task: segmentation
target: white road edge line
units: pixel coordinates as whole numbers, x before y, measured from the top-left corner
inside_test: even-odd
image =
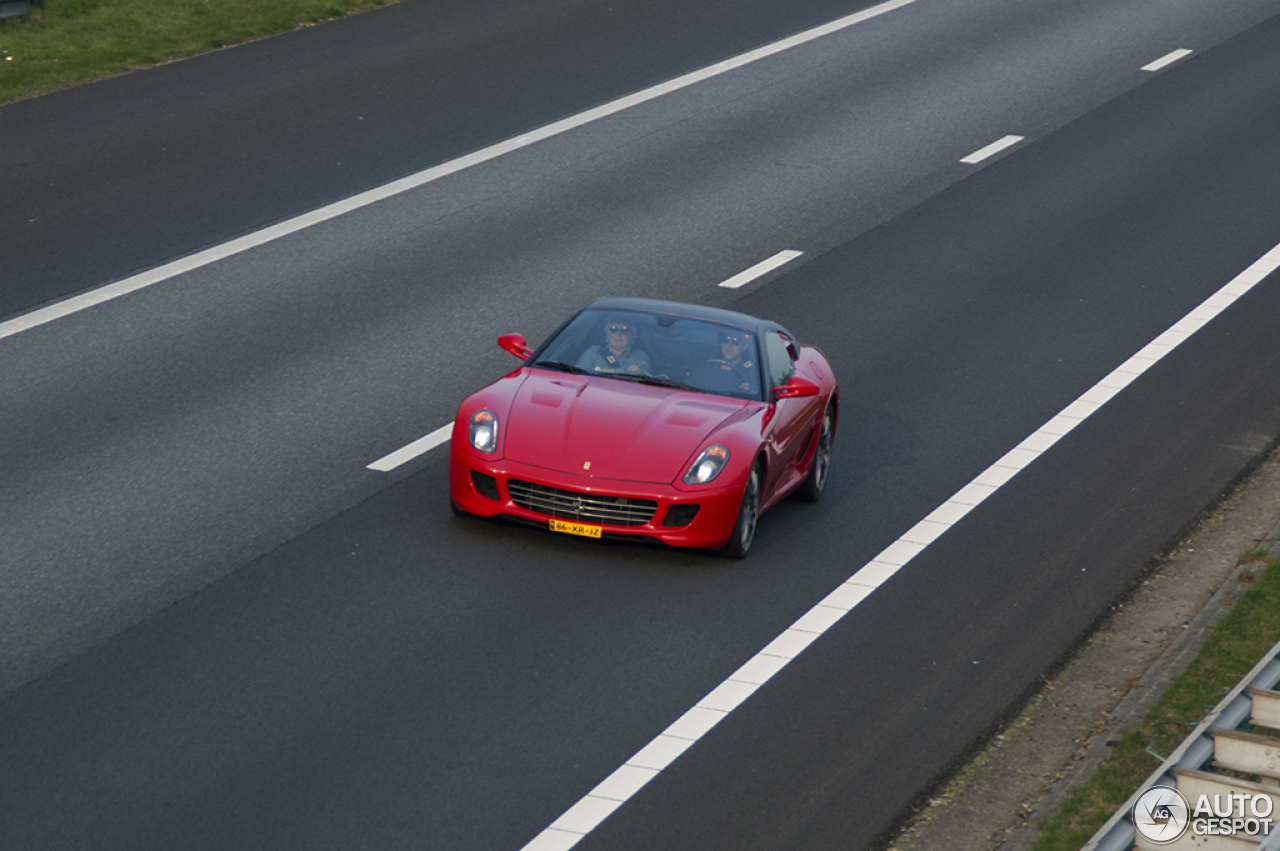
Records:
[[[1082,395],[899,538],[827,596],[525,846],[521,851],[568,851],[811,644],[955,524],[1144,373],[1280,267],[1280,243]]]
[[[803,252],[796,250],[784,250],[730,278],[717,285],[722,288],[736,289],[772,271],[802,255]]]
[[[453,425],[449,423],[434,430],[424,436],[368,465],[367,469],[379,472],[389,472],[441,445],[449,441]]]
[[[1193,51],[1189,49],[1178,49],[1142,67],[1141,71],[1152,72],[1160,70],[1191,54]]]
[[[1023,141],[1024,137],[1016,135],[1007,135],[1001,139],[961,159],[962,163],[973,165],[977,164],[1006,149]]]
[[[133,276],[0,323],[0,339],[4,339],[184,274],[411,190],[526,147],[805,44],[904,7],[917,0],[890,0],[875,6],[640,91],[415,174]]]

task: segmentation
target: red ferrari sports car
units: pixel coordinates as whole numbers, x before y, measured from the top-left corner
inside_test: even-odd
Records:
[[[570,319],[535,351],[517,333],[499,337],[499,346],[524,360],[523,366],[466,398],[457,411],[451,438],[450,489],[454,512],[484,516],[501,515],[537,523],[553,531],[586,536],[641,536],[684,547],[719,548],[730,557],[743,558],[751,546],[759,515],[789,494],[816,502],[827,483],[838,416],[838,385],[826,357],[814,346],[801,345],[779,324],[725,310],[653,299],[598,299]]]

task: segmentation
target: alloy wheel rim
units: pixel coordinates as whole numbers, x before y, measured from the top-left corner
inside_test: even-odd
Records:
[[[815,485],[820,492],[824,487],[830,464],[832,449],[832,438],[831,415],[828,411],[823,421],[817,449],[815,453]]]
[[[744,552],[748,549],[753,539],[758,516],[759,489],[758,472],[753,470],[747,486],[748,492],[744,501],[744,521],[742,526],[741,543]]]

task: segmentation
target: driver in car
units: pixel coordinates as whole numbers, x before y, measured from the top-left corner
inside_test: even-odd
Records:
[[[586,351],[578,361],[577,367],[591,371],[611,373],[624,372],[649,376],[652,367],[649,357],[645,352],[634,347],[636,327],[633,321],[615,316],[606,321],[605,328],[606,344],[593,346]]]
[[[751,391],[756,375],[755,363],[750,359],[751,346],[747,334],[728,330],[720,335],[721,358],[718,362],[722,370],[734,372],[734,377],[739,378],[739,389],[743,391]]]

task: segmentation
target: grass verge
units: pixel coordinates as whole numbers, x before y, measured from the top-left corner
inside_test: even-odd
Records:
[[[395,0],[49,0],[26,15],[0,19],[0,104],[53,91],[97,79],[206,52],[355,12],[392,4]]]
[[[1280,641],[1280,559],[1273,560],[1253,588],[1249,589],[1217,627],[1189,667],[1156,702],[1141,725],[1125,734],[1087,784],[1078,789],[1057,815],[1042,825],[1031,851],[1078,851],[1161,763],[1151,752],[1168,756],[1274,644]]]

